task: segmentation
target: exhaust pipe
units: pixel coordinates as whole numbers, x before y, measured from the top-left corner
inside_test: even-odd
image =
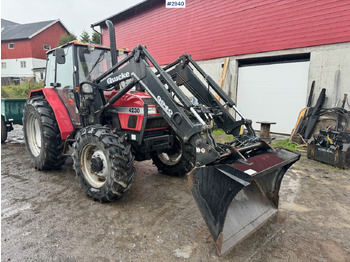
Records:
[[[118,63],[117,54],[116,41],[115,34],[115,30],[113,24],[110,20],[106,20],[106,22],[105,22],[108,28],[110,40],[110,50],[111,54],[112,66],[116,65]]]
[[[279,191],[283,176],[290,166],[300,158],[300,154],[281,148],[274,149],[270,149],[262,153],[261,151],[255,155],[250,157],[245,161],[232,160],[228,163],[196,168],[192,172],[189,177],[189,187],[216,244],[218,254],[221,255],[227,252],[244,239],[254,232],[278,211]]]

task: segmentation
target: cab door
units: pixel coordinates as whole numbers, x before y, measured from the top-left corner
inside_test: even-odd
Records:
[[[78,109],[76,104],[77,102],[74,93],[74,76],[75,72],[74,68],[73,49],[74,45],[70,45],[64,48],[63,47],[65,61],[62,63],[56,63],[55,52],[53,52],[48,55],[47,68],[45,83],[45,88],[55,88],[61,100],[65,106],[70,117],[74,127],[80,127],[81,123]]]

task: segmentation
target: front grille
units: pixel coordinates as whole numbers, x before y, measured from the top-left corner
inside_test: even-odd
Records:
[[[146,125],[145,129],[147,130],[151,129],[166,128],[168,125],[166,121],[162,118],[157,118],[153,119],[148,119]]]
[[[156,130],[154,131],[147,131],[145,132],[143,137],[145,138],[143,139],[149,138],[161,136],[167,135],[168,137],[169,135],[167,131],[168,130]]]
[[[156,104],[154,99],[152,98],[144,98],[142,99],[145,104],[149,106],[150,105],[155,105]]]

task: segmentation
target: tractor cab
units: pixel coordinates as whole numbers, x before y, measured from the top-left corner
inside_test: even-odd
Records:
[[[88,81],[90,82],[97,78],[112,67],[112,62],[111,53],[109,47],[98,45],[87,44],[76,41],[72,41],[58,48],[51,50],[47,53],[47,60],[45,84],[45,88],[55,88],[60,98],[64,104],[71,118],[74,127],[81,127],[82,123],[78,113],[78,109],[80,101],[78,92],[79,90],[80,83]],[[123,58],[128,53],[127,49],[118,48],[118,57]]]

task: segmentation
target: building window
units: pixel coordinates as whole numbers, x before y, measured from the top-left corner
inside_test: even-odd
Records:
[[[50,50],[51,48],[51,46],[46,44],[43,45],[44,50]]]
[[[2,69],[6,69],[6,62],[2,62],[1,65]]]
[[[9,49],[14,49],[14,43],[9,43],[8,46]]]
[[[21,68],[26,68],[26,61],[21,61]]]

